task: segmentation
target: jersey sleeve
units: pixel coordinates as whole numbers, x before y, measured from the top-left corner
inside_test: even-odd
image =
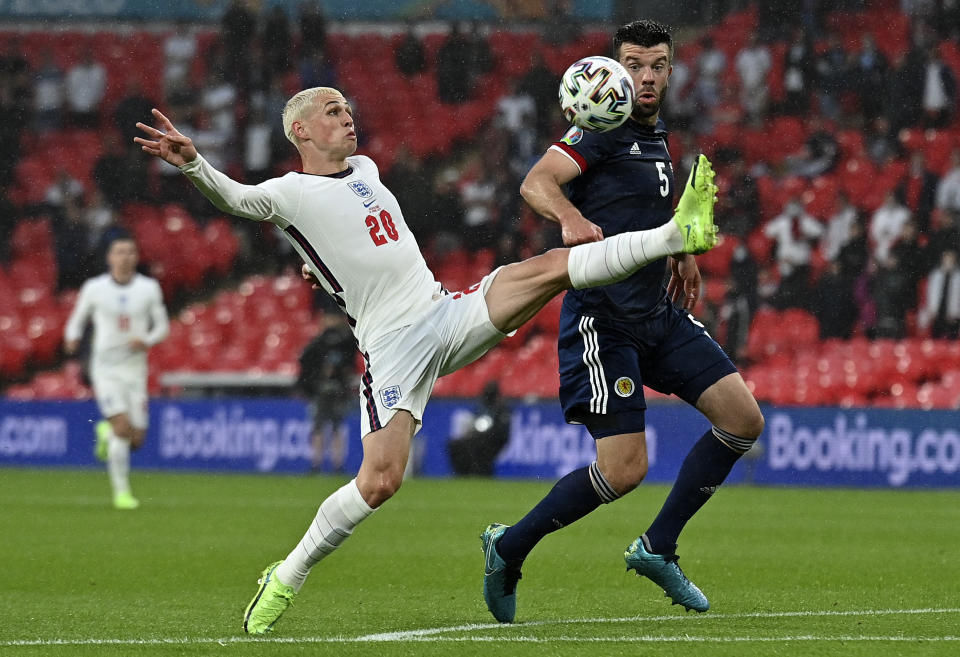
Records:
[[[197,158],[179,168],[207,199],[219,209],[230,214],[257,221],[269,221],[285,227],[287,223],[280,213],[278,205],[268,181],[256,186],[239,183],[210,165],[202,156],[198,155]]]
[[[602,134],[585,131],[577,127],[571,127],[558,142],[554,142],[550,148],[559,152],[571,159],[579,168],[582,175],[589,167],[605,158],[609,154],[611,141]]]
[[[84,328],[91,315],[93,308],[93,295],[90,290],[92,279],[84,283],[78,296],[74,307],[65,326],[65,333],[64,337],[66,341],[78,340],[82,337]]]
[[[158,282],[152,280],[152,296],[150,308],[151,328],[144,341],[148,346],[153,346],[161,342],[168,337],[170,328],[168,316],[166,308],[163,302],[162,292]]]

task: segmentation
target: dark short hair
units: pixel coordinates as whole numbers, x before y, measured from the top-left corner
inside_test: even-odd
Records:
[[[613,49],[614,55],[619,55],[620,47],[626,42],[648,48],[664,43],[668,46],[670,58],[672,62],[674,52],[671,28],[655,21],[643,19],[628,23],[618,28],[613,38]]]

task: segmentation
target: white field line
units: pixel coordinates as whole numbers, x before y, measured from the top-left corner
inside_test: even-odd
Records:
[[[653,622],[687,620],[702,622],[718,619],[855,616],[860,617],[895,615],[932,615],[960,613],[960,608],[922,608],[914,609],[852,610],[844,611],[809,611],[712,614],[705,616],[643,616],[608,618],[556,619],[509,625],[495,623],[471,624],[362,635],[353,637],[334,636],[324,637],[256,637],[234,636],[217,638],[201,637],[126,639],[28,639],[0,641],[0,647],[115,645],[119,646],[204,645],[218,644],[224,646],[241,643],[316,644],[423,642],[479,642],[547,643],[556,642],[583,643],[719,643],[822,642],[960,642],[960,635],[815,635],[807,634],[772,636],[744,636],[722,637],[690,635],[625,635],[601,637],[552,636],[546,637],[504,634],[513,629],[521,630],[530,627],[575,624],[611,624],[631,622]],[[441,636],[450,633],[476,632],[489,631],[496,635],[466,636]]]

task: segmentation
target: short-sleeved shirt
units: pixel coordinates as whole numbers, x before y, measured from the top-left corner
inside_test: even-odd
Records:
[[[662,120],[654,126],[643,125],[631,119],[622,126],[605,133],[587,132],[575,127],[569,129],[562,138],[550,147],[570,158],[580,168],[580,174],[567,184],[568,198],[587,219],[601,228],[605,237],[627,232],[650,229],[662,225],[671,219],[673,207],[674,173],[667,142],[667,133]],[[662,259],[649,264],[621,282],[597,288],[568,291],[564,304],[575,312],[607,317],[634,318],[646,316],[660,309],[667,296],[663,284],[666,260]]]

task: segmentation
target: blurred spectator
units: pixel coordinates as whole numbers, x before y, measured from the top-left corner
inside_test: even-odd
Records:
[[[910,210],[899,199],[896,191],[892,190],[887,195],[884,202],[874,213],[871,220],[869,230],[869,237],[872,244],[872,255],[877,262],[887,260],[891,247],[900,237],[906,224],[911,218]]]
[[[951,249],[943,251],[939,264],[927,275],[925,303],[918,314],[918,324],[921,329],[929,329],[932,337],[937,338],[957,339],[960,335],[960,269],[957,251]]]
[[[53,210],[54,236],[54,246],[57,264],[58,279],[57,290],[77,289],[89,275],[91,260],[91,253],[87,247],[90,242],[87,226],[84,221],[80,206],[80,194],[65,197],[64,202]]]
[[[52,211],[60,210],[70,202],[77,203],[84,192],[84,188],[81,182],[72,176],[67,169],[60,167],[57,172],[55,179],[44,192],[44,204]]]
[[[446,445],[453,470],[457,475],[490,476],[494,475],[494,465],[499,452],[510,442],[511,410],[500,395],[499,385],[494,381],[485,384],[476,412],[465,431],[460,435],[452,436]]]
[[[163,46],[165,63],[164,74],[165,89],[167,94],[190,86],[189,80],[192,64],[198,53],[198,44],[197,39],[186,20],[180,19],[175,24],[173,32],[164,39]]]
[[[673,71],[670,77],[670,82],[666,92],[666,100],[664,107],[669,116],[669,124],[671,129],[675,131],[688,129],[697,112],[697,100],[695,96],[695,82],[692,69],[686,60],[681,58],[676,58],[673,63]]]
[[[899,238],[891,248],[890,252],[899,264],[899,267],[907,277],[910,289],[915,292],[920,281],[926,270],[925,265],[925,253],[919,242],[919,236],[916,223],[911,220],[904,225]]]
[[[431,222],[438,217],[431,216],[430,208],[431,182],[429,173],[421,159],[412,154],[406,146],[402,145],[398,149],[394,164],[384,176],[384,181],[395,193],[400,207],[404,208],[404,217],[418,236],[423,235],[425,239],[436,233],[441,227]]]
[[[0,188],[0,265],[4,265],[8,263],[11,257],[9,240],[12,235],[16,225],[20,219],[20,215],[18,209],[9,199],[5,188]]]
[[[887,257],[879,259],[871,281],[870,289],[876,310],[876,321],[874,337],[879,338],[902,339],[906,334],[906,313],[916,305],[915,289],[911,284],[911,277],[892,252]]]
[[[464,209],[463,228],[463,240],[473,248],[483,248],[493,246],[500,217],[497,208],[497,183],[493,172],[483,158],[477,158],[459,183],[461,202]]]
[[[952,213],[956,213],[960,212],[960,149],[954,149],[950,155],[950,168],[940,180],[936,187],[935,196],[935,207],[940,210]]]
[[[907,206],[911,210],[920,230],[925,232],[930,224],[930,216],[935,206],[936,191],[939,180],[936,174],[929,170],[926,165],[926,159],[923,151],[918,149],[910,153],[909,166],[904,183],[904,196]]]
[[[793,36],[784,55],[783,84],[785,93],[782,109],[783,113],[790,115],[805,115],[810,105],[809,99],[814,86],[815,70],[813,55],[813,48],[809,38],[804,30],[799,28],[794,31]]]
[[[145,193],[147,184],[146,175],[132,179],[128,170],[128,165],[132,159],[142,160],[137,150],[128,148],[118,133],[111,130],[103,133],[103,148],[101,154],[94,163],[92,171],[93,182],[107,204],[115,208],[120,208],[127,202],[134,199],[137,195]],[[135,155],[127,157],[131,149]],[[138,170],[145,171],[145,167],[141,166]]]
[[[750,324],[758,303],[758,272],[756,263],[747,247],[739,243],[734,249],[730,265],[730,274],[727,281],[728,285],[720,315],[726,324],[726,337],[723,345],[728,354],[735,358],[745,357]]]
[[[239,89],[245,91],[249,88],[250,50],[250,45],[256,37],[256,19],[243,0],[231,0],[220,21],[222,43],[224,50],[223,64],[225,68],[224,73],[225,79],[231,80]]]
[[[818,117],[814,116],[809,121],[810,133],[799,151],[786,157],[784,163],[789,174],[812,179],[833,170],[838,161],[840,153],[839,145],[833,134],[825,128]]]
[[[719,152],[717,159],[729,157],[729,162],[725,170],[720,169],[724,192],[719,196],[717,214],[723,217],[724,233],[734,236],[745,237],[756,227],[759,220],[759,192],[756,181],[747,169],[741,153],[737,151],[727,151],[728,155],[721,156]]]
[[[323,327],[320,333],[306,346],[299,359],[300,369],[295,388],[308,402],[313,428],[311,436],[312,451],[311,471],[322,472],[325,460],[329,463],[329,469],[338,473],[343,472],[347,443],[347,431],[346,420],[356,404],[357,378],[355,365],[356,353],[356,343],[345,314],[328,302],[323,317]]]
[[[953,116],[956,103],[956,77],[948,65],[942,60],[936,47],[931,47],[927,53],[922,101],[924,118],[923,123],[927,128],[943,128],[949,124]]]
[[[311,48],[299,63],[300,86],[304,88],[321,87],[337,87],[337,77],[336,70],[333,64],[327,57],[323,49],[317,48]]]
[[[207,129],[216,133],[224,140],[233,141],[236,129],[236,107],[238,99],[245,96],[231,78],[226,77],[222,68],[218,64],[213,64],[208,68],[207,75],[200,97],[199,108],[206,117],[208,122]]]
[[[102,248],[104,256],[106,244],[104,238],[108,231],[115,226],[115,212],[106,201],[98,188],[95,187],[88,191],[84,204],[80,209],[82,219],[87,231],[88,241],[86,250],[94,261],[100,260],[99,256]]]
[[[44,132],[57,129],[61,127],[65,92],[65,79],[63,71],[57,66],[51,50],[45,49],[41,56],[41,62],[35,74],[34,81],[34,126],[37,131]]]
[[[547,0],[546,15],[544,23],[544,33],[545,41],[554,46],[563,46],[574,42],[579,38],[581,21],[573,13],[572,0]]]
[[[858,97],[861,112],[866,122],[870,122],[877,118],[880,114],[883,103],[883,95],[885,87],[888,83],[889,65],[885,56],[877,49],[873,36],[870,32],[864,32],[861,38],[861,49],[851,56],[851,65],[850,78]]]
[[[268,178],[271,170],[273,154],[272,136],[274,120],[266,116],[261,103],[251,105],[250,114],[246,123],[244,135],[243,167],[247,183],[256,184]]]
[[[95,128],[99,123],[99,116],[100,106],[105,94],[107,81],[106,69],[94,58],[94,49],[87,47],[82,50],[79,61],[75,62],[69,69],[66,76],[66,95],[67,105],[71,115],[71,121],[74,126],[85,128]]]
[[[734,62],[740,85],[740,102],[747,114],[754,119],[760,119],[765,115],[767,107],[769,86],[767,78],[772,66],[772,61],[769,48],[760,42],[755,32],[751,32],[748,36],[748,42],[737,54]]]
[[[702,49],[697,63],[696,94],[700,109],[708,112],[721,101],[721,79],[726,69],[727,62],[724,52],[715,46],[713,39],[706,35],[702,41]]]
[[[511,167],[515,174],[521,176],[525,174],[530,160],[536,151],[536,104],[532,96],[521,88],[520,80],[512,80],[508,93],[497,100],[497,113],[495,124],[509,134],[509,147]]]
[[[469,25],[469,29],[465,35],[467,45],[466,56],[469,74],[471,78],[471,85],[476,83],[477,78],[492,71],[495,63],[491,48],[486,37],[481,31],[480,22],[472,21]]]
[[[851,338],[858,314],[854,294],[854,279],[844,273],[838,260],[829,263],[827,268],[820,276],[814,289],[813,309],[819,321],[821,339],[835,338],[846,339]]]
[[[301,56],[305,56],[313,49],[326,50],[327,21],[320,3],[316,0],[305,0],[300,4],[299,19],[299,26],[301,42]]]
[[[916,126],[922,117],[926,71],[922,52],[914,47],[908,52],[900,56],[886,83],[883,104],[893,130],[897,134],[902,128]]]
[[[293,41],[287,14],[282,5],[275,5],[266,11],[260,38],[262,53],[263,79],[268,80],[291,69],[292,45]]]
[[[843,247],[849,242],[853,235],[852,226],[860,221],[857,210],[852,204],[848,196],[843,192],[838,192],[835,210],[829,219],[821,243],[821,247],[824,259],[829,262],[836,261]]]
[[[870,255],[866,232],[861,222],[857,220],[851,224],[848,239],[837,255],[836,260],[840,266],[842,274],[852,281],[866,270]]]
[[[824,229],[820,222],[805,211],[799,199],[792,199],[785,207],[782,213],[771,220],[764,228],[763,234],[777,243],[775,256],[780,277],[780,283],[774,305],[780,309],[792,307],[808,308],[810,270],[812,251],[811,243],[823,234]]]
[[[536,105],[536,122],[538,129],[538,137],[552,139],[558,138],[553,133],[553,127],[555,122],[560,115],[558,101],[558,91],[560,80],[560,76],[552,72],[546,64],[540,49],[535,49],[531,55],[530,65],[523,77],[519,88],[532,97]]]
[[[820,114],[831,120],[837,120],[841,113],[841,98],[846,89],[848,78],[848,58],[838,34],[832,32],[828,33],[826,49],[815,57],[815,67],[817,75],[817,81],[816,85]]]
[[[428,203],[426,211],[426,224],[435,228],[432,232],[435,241],[439,240],[457,244],[461,239],[465,211],[460,194],[456,186],[460,174],[454,167],[444,169],[437,174],[432,187],[432,192],[428,197]]]
[[[436,72],[439,98],[443,103],[457,104],[465,102],[469,98],[471,73],[469,69],[469,58],[470,44],[468,40],[461,32],[458,24],[453,23],[449,34],[438,49],[436,57]]]
[[[141,79],[135,75],[130,75],[126,81],[124,96],[118,103],[113,113],[114,124],[121,136],[122,143],[125,148],[136,148],[132,139],[140,134],[135,125],[137,121],[143,121],[151,116],[151,109],[157,106],[156,101],[147,98],[143,91]]]
[[[404,75],[409,77],[424,71],[426,67],[425,51],[423,43],[417,35],[414,23],[408,23],[404,37],[395,50],[395,62],[398,70]]]
[[[882,168],[894,160],[900,158],[902,154],[902,149],[896,134],[892,130],[888,119],[882,115],[872,119],[864,133],[864,144],[867,155],[876,166]]]

